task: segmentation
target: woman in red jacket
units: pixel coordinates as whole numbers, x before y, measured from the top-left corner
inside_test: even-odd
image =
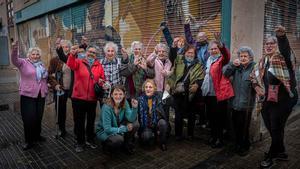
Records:
[[[228,78],[227,78],[222,74],[222,70],[223,66],[227,64],[230,60],[230,55],[228,51],[225,47],[221,42],[219,32],[214,34],[216,40],[210,42],[208,47],[210,55],[207,61],[206,70],[206,74],[201,88],[203,96],[205,96],[206,103],[207,107],[207,113],[209,117],[211,129],[211,138],[209,142],[212,148],[219,148],[223,146],[223,138],[224,120],[226,120],[227,102],[228,99],[234,96],[233,88]]]
[[[72,96],[74,113],[74,121],[75,125],[74,130],[76,136],[77,142],[75,149],[76,152],[82,152],[86,144],[93,149],[97,147],[94,141],[95,134],[94,131],[94,127],[96,111],[97,99],[94,88],[95,83],[102,84],[104,77],[104,71],[102,66],[100,62],[96,59],[97,47],[93,46],[87,47],[86,57],[82,59],[76,59],[77,50],[72,47],[70,54],[68,58],[67,64],[74,72],[74,83]],[[87,123],[85,128],[85,118],[87,118]],[[85,133],[87,136],[87,140],[85,143]]]

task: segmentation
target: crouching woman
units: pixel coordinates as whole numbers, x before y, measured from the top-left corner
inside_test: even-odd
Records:
[[[125,89],[122,85],[117,85],[112,88],[109,100],[102,106],[100,118],[96,130],[97,138],[101,140],[103,149],[112,152],[119,150],[120,148],[124,148],[128,153],[132,154],[134,146],[133,141],[134,135],[137,130],[139,126],[137,120],[137,108],[138,104],[137,100],[132,99],[131,103],[133,108],[130,108],[129,104],[126,100],[125,93]]]
[[[156,85],[153,79],[148,79],[144,82],[143,87],[143,94],[139,97],[138,110],[139,120],[140,126],[139,131],[139,135],[142,142],[148,144],[155,138],[158,138],[161,150],[166,152],[167,148],[166,146],[168,127],[168,123],[170,123],[166,120],[168,119],[166,114],[164,111],[162,103],[162,94],[156,91]]]

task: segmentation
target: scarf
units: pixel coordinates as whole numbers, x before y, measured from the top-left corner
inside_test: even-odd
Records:
[[[87,59],[89,66],[92,66],[95,60],[94,58],[87,57]]]
[[[45,68],[43,63],[41,62],[43,61],[37,61],[39,62],[32,63],[36,70],[36,78],[38,82],[40,82],[42,78],[46,78],[48,77],[48,73]]]
[[[290,96],[292,98],[294,94],[291,92],[290,83],[290,78],[287,66],[286,65],[284,58],[279,52],[278,52],[274,54],[270,60],[267,56],[262,57],[259,62],[255,65],[253,70],[251,74],[250,75],[250,79],[252,83],[257,85],[265,91],[266,90],[264,84],[263,77],[265,73],[265,68],[268,62],[269,62],[270,65],[268,71],[269,72],[273,75],[284,85]],[[256,95],[256,97],[254,107],[254,111],[257,115],[261,112],[262,106],[262,101],[264,101],[260,99],[258,95]]]
[[[145,95],[140,96],[139,102],[140,118],[141,124],[140,124],[142,129],[146,128],[152,128],[156,126],[158,121],[157,113],[156,110],[157,102],[155,98],[155,96],[149,97],[148,96],[144,94]],[[151,112],[149,112],[149,107],[148,103],[151,103],[151,101],[149,102],[147,102],[151,99],[152,101],[152,105]]]
[[[215,96],[215,92],[213,87],[213,83],[212,79],[210,75],[210,69],[212,64],[218,60],[221,56],[220,54],[216,56],[211,56],[208,58],[205,72],[205,76],[201,87],[203,97],[204,96],[209,96],[207,95],[214,96]]]

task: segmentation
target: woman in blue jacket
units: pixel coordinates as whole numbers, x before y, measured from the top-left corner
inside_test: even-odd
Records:
[[[156,92],[156,85],[153,79],[148,79],[144,82],[143,87],[143,93],[139,98],[138,111],[140,127],[139,130],[139,134],[140,138],[143,143],[150,143],[153,139],[154,137],[158,137],[161,150],[166,152],[167,148],[166,145],[168,128],[169,124],[167,115],[164,111],[162,101],[162,96],[161,92]]]
[[[125,93],[125,88],[121,85],[117,85],[112,88],[109,100],[102,106],[100,118],[97,127],[96,131],[97,137],[101,140],[104,150],[112,151],[117,150],[123,146],[128,153],[132,154],[134,146],[132,141],[135,133],[139,126],[137,122],[137,108],[138,104],[137,100],[132,99],[131,103],[133,108],[130,108],[129,104],[126,100]]]

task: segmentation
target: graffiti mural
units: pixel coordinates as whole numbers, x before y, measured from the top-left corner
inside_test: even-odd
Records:
[[[183,29],[184,22],[187,17],[192,18],[191,30],[194,35],[200,30],[206,31],[210,38],[213,32],[219,32],[221,27],[221,0],[176,0],[172,1],[168,0],[112,0],[94,0],[47,15],[40,18],[25,22],[18,25],[19,32],[24,52],[31,46],[37,46],[41,47],[48,61],[55,55],[55,42],[58,37],[69,40],[74,43],[80,43],[82,36],[88,37],[90,44],[94,44],[102,48],[106,41],[113,41],[118,44],[119,48],[129,48],[132,41],[137,40],[143,42],[148,49],[148,53],[152,52],[153,48],[157,43],[165,41],[159,25],[162,21],[166,21],[173,36],[184,36]],[[100,56],[103,56],[103,51],[100,51]]]

